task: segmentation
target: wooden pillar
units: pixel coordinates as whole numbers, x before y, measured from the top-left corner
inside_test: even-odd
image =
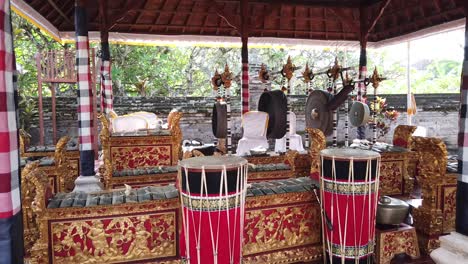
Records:
[[[99,9],[102,23],[101,24],[101,61],[102,59],[100,72],[101,84],[101,112],[108,114],[113,110],[113,96],[112,85],[111,72],[110,49],[108,39],[109,34],[108,31],[107,6],[107,0],[100,0],[100,5]]]
[[[40,145],[44,145],[44,129],[43,112],[43,108],[42,87],[42,77],[41,56],[43,56],[39,53],[37,53],[36,56],[37,73],[38,83],[38,104],[39,124],[39,141]]]
[[[360,48],[359,71],[359,80],[363,80],[367,75],[367,27],[368,29],[367,22],[367,8],[361,5],[360,10]],[[362,82],[358,83],[357,99],[358,101],[365,102],[367,94],[366,85]],[[366,135],[365,134],[365,126],[357,127],[357,139],[365,139]]]
[[[459,146],[458,167],[459,177],[457,185],[456,206],[456,231],[467,236],[468,236],[468,2],[464,1],[465,14],[467,15],[465,30],[465,44],[464,55],[460,93],[460,105],[458,145]]]
[[[23,235],[20,190],[19,142],[18,133],[18,102],[17,77],[14,53],[11,19],[10,0],[1,1],[0,9],[0,13],[3,19],[0,22],[0,62],[1,66],[0,73],[2,77],[0,80],[0,171],[0,263],[23,263]]]
[[[94,117],[93,104],[94,98],[90,71],[89,44],[88,38],[87,19],[85,4],[85,0],[75,0],[75,22],[76,44],[77,81],[78,85],[78,120],[80,149],[80,176],[95,176],[94,167],[94,132],[93,123]]]
[[[50,85],[52,100],[52,117],[53,135],[53,144],[55,145],[57,142],[57,131],[56,112],[56,89],[58,88],[58,84],[56,83],[51,83]]]
[[[242,68],[242,93],[241,91],[242,97],[242,114],[243,114],[249,111],[249,77],[248,42],[249,31],[248,18],[248,0],[241,0],[240,5],[241,3],[241,34],[242,46],[241,50]]]

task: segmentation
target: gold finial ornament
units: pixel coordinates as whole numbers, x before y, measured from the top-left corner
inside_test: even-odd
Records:
[[[231,83],[232,83],[233,76],[232,71],[231,73],[229,67],[226,62],[225,67],[223,74],[221,75],[221,79],[224,85],[224,89],[225,88],[227,89],[231,87]]]
[[[350,77],[347,71],[346,71],[344,83],[344,85],[351,85],[353,82],[352,78]]]
[[[382,82],[382,81],[387,79],[382,77],[381,77],[378,72],[376,67],[375,67],[372,75],[369,79],[370,83],[372,83],[372,85],[376,90],[379,86],[380,82]]]
[[[304,83],[310,83],[313,78],[313,73],[311,69],[310,70],[309,66],[307,62],[306,65],[304,72],[302,74]]]
[[[265,64],[262,63],[261,66],[261,68],[259,72],[259,78],[262,83],[267,83],[269,81],[270,77],[270,76]]]
[[[293,73],[296,68],[294,64],[293,65],[290,56],[288,56],[287,62],[283,67],[283,72],[282,72],[285,77],[289,80],[293,77]]]
[[[335,61],[333,67],[329,69],[328,74],[329,78],[333,78],[333,80],[337,80],[340,74],[341,69],[341,65],[339,65],[338,59],[339,58],[335,57]]]
[[[222,84],[222,78],[221,73],[220,75],[218,71],[216,68],[214,75],[211,79],[211,84],[212,82],[213,88],[216,92],[218,89]]]

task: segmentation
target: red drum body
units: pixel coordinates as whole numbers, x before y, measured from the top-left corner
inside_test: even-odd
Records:
[[[328,263],[372,263],[375,241],[375,224],[378,195],[380,156],[377,152],[353,149],[326,149],[321,152],[321,164],[320,187],[322,205],[326,215],[331,219],[332,228],[326,225],[322,215],[324,247]]]
[[[182,208],[182,225],[180,237],[180,251],[182,258],[186,259],[187,263],[196,264],[200,263],[205,264],[236,264],[241,262],[243,233],[244,209],[247,181],[247,160],[239,157],[224,156],[220,157],[209,156],[188,159],[179,162],[179,173],[178,184],[180,192]]]

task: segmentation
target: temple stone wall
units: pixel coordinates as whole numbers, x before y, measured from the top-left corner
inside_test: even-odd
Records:
[[[169,98],[157,97],[150,98],[134,97],[116,97],[114,101],[114,108],[119,115],[138,111],[153,112],[165,118],[171,109],[176,108],[184,113],[181,123],[184,138],[199,139],[205,142],[213,142],[211,123],[211,113],[214,100],[212,97],[173,97]],[[443,138],[449,149],[456,149],[458,128],[458,94],[427,94],[425,95],[416,95],[418,111],[413,120],[413,124],[427,127],[428,135]],[[77,105],[76,98],[68,97],[58,97],[57,102],[57,116],[58,136],[68,134],[73,136],[77,134]],[[390,133],[385,137],[385,141],[390,142],[393,132],[393,128],[398,124],[406,124],[406,95],[381,95],[386,98],[389,106],[398,110],[401,114],[396,123],[393,124]],[[304,116],[306,96],[291,96],[292,109],[297,115],[297,125],[298,133],[303,133],[305,125]],[[51,102],[51,98],[44,98],[44,117],[46,132],[46,140],[47,144],[52,144]],[[234,139],[239,138],[241,134],[239,109],[240,111],[240,97],[232,97],[232,104],[234,125],[233,129]],[[32,120],[32,128],[30,132],[33,136],[33,144],[38,142],[38,118]],[[343,111],[340,115],[338,129],[339,133],[339,139],[344,140],[344,121],[345,115]],[[354,138],[356,134],[355,128],[350,128],[350,138]],[[371,138],[371,129],[366,135]],[[255,90],[255,96],[259,97],[259,93]],[[264,90],[260,86],[256,90]]]

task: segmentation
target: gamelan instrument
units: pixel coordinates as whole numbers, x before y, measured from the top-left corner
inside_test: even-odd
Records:
[[[248,169],[247,160],[237,156],[213,156],[209,157],[198,157],[179,161],[178,185],[182,208],[182,226],[180,240],[180,254],[188,263],[217,264],[234,264],[241,263],[244,219],[244,208],[247,184],[247,173]]]
[[[359,101],[354,101],[349,111],[349,115],[350,121],[351,124],[356,127],[363,126],[369,121],[370,117],[370,111],[368,105],[364,103]]]
[[[306,102],[306,111],[305,115],[306,123],[306,127],[319,129],[327,136],[332,134],[333,128],[333,122],[332,111],[328,110],[327,104],[330,102],[333,97],[333,95],[325,91],[319,90],[313,90],[309,95]]]
[[[339,149],[334,148],[322,150],[320,154],[321,158],[320,192],[323,209],[322,219],[324,254],[328,263],[372,263],[374,248],[376,211],[378,199],[379,172],[380,164],[380,154],[372,151],[345,148]],[[330,218],[332,229],[325,219],[324,214]]]

